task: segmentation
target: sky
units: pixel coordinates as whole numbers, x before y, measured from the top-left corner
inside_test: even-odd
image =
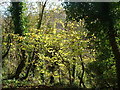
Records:
[[[10,0],[0,0],[0,15],[3,15],[8,13],[6,12],[5,12],[7,8],[10,4],[9,2],[12,0]],[[52,5],[51,9],[52,8],[54,8],[56,6],[60,6],[63,0],[48,0],[49,4],[48,3],[46,8],[49,9],[49,5]],[[37,2],[44,1],[46,0],[13,0],[14,1],[20,1],[33,2]],[[35,7],[37,6],[36,4]]]
[[[56,2],[57,3],[58,1],[61,1],[61,2],[66,1],[66,2],[69,1],[69,2],[117,2],[120,1],[120,0],[49,0],[50,2]],[[41,0],[11,0],[15,2],[18,2],[18,1],[40,2]],[[0,0],[0,2],[10,2],[10,0]],[[43,0],[42,0],[43,1]]]
[[[12,1],[17,2],[20,1],[18,2],[22,1],[31,2],[35,2],[46,1],[44,0],[13,0]],[[48,0],[48,1],[57,3],[58,2],[62,2],[64,0]],[[4,0],[0,0],[0,2],[10,2],[12,0]]]

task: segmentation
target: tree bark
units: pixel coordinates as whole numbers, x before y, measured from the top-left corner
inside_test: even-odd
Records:
[[[25,66],[26,59],[25,50],[21,50],[21,55],[22,53],[21,58],[21,60],[20,64],[19,64],[17,69],[16,70],[15,77],[14,75],[15,79],[18,79],[20,74]]]

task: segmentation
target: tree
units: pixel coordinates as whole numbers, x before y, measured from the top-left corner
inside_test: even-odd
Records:
[[[47,0],[43,3],[44,2],[40,2],[38,3],[39,5],[38,4],[39,8],[39,13],[38,24],[37,29],[40,29],[43,17],[44,13],[44,10],[46,6]],[[42,3],[44,4],[42,5],[41,3]],[[40,13],[40,11],[41,11],[41,12]]]
[[[34,24],[38,24],[34,17],[37,17],[38,13],[34,14],[31,15],[32,19],[35,22],[28,22],[32,25],[28,32],[24,33],[22,35],[11,33],[12,37],[12,40],[10,52],[6,58],[5,57],[5,66],[11,67],[9,71],[10,71],[9,74],[12,74],[17,72],[21,73],[18,75],[17,73],[17,78],[16,78],[15,74],[12,78],[19,79],[21,80],[8,80],[4,82],[15,82],[14,86],[15,85],[18,85],[19,82],[23,82],[22,84],[22,85],[26,83],[23,83],[26,82],[34,84],[34,83],[40,85],[40,84],[53,85],[64,85],[77,86],[85,88],[87,86],[86,79],[86,66],[89,61],[90,63],[90,56],[87,54],[90,54],[89,50],[88,45],[90,38],[87,38],[88,33],[89,31],[88,30],[84,28],[84,26],[82,22],[84,22],[84,19],[79,22],[73,21],[68,21],[66,25],[65,20],[65,15],[66,17],[64,10],[60,8],[54,8],[56,9],[46,10],[44,12],[44,16],[42,20],[42,24],[38,30],[34,25]],[[21,64],[21,58],[22,54],[21,50],[24,50],[26,58],[23,64],[22,66]],[[3,34],[7,36],[8,32]],[[6,63],[10,63],[9,66]],[[21,71],[17,70],[20,69]],[[12,83],[8,83],[11,84],[12,86]],[[4,75],[6,74],[5,72]],[[24,81],[19,81],[22,80]]]
[[[24,10],[23,9],[24,3],[22,2],[13,2],[11,3],[12,5],[10,10],[13,22],[14,26],[14,34],[18,34],[20,36],[24,36],[25,31],[27,31],[26,24],[26,19],[24,15]],[[18,79],[20,74],[25,66],[26,59],[25,50],[21,49],[20,52],[21,52],[20,59],[20,63],[17,68],[15,73],[16,74],[11,77],[7,77],[10,79],[14,79],[12,78]],[[21,43],[21,41],[18,41],[18,43]]]
[[[115,26],[120,14],[119,11],[120,10],[119,3],[80,3],[76,2],[78,3],[72,2],[65,2],[64,5],[65,10],[66,8],[67,19],[70,20],[75,20],[79,21],[79,19],[83,18],[85,19],[86,27],[90,32],[96,34],[94,35],[98,36],[102,30],[106,35],[106,39],[109,40],[109,45],[111,46],[112,50],[113,53],[115,58],[116,64],[116,69],[118,81],[117,80],[119,90],[120,88],[120,71],[119,73],[120,67],[120,52],[118,47],[119,45],[116,41],[116,37],[118,36],[117,33],[118,30],[116,30]]]

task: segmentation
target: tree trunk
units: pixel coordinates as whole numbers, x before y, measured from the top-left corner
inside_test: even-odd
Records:
[[[113,19],[114,16],[112,16],[110,7],[110,3],[104,3],[101,10],[102,10],[102,14],[104,14],[103,17],[102,22],[103,20],[105,24],[106,22],[108,29],[107,27],[108,31],[109,42],[112,48],[112,51],[114,55],[116,62],[116,68],[117,78],[118,90],[120,90],[120,53],[116,40],[116,32],[114,28],[114,20],[113,22],[114,17]]]
[[[80,85],[81,88],[82,84],[85,89],[86,87],[83,81],[84,73],[84,68],[85,70],[83,61],[82,56],[82,55],[80,53],[80,57],[79,55],[82,67],[82,72],[81,77],[78,77],[80,81],[79,85]]]
[[[69,75],[69,81],[70,85],[74,84],[72,82],[71,74],[70,65],[68,69]]]
[[[26,74],[24,77],[20,78],[20,80],[23,80],[27,78],[29,74],[30,70],[32,66],[32,61],[34,60],[35,52],[35,48],[32,54],[32,55],[31,59],[30,57],[28,63],[30,63],[28,66]]]
[[[59,77],[59,84],[62,85],[61,76],[61,72],[60,67],[58,71]]]
[[[118,90],[120,90],[120,52],[118,47],[117,44],[115,37],[117,37],[115,35],[115,31],[113,26],[113,22],[112,21],[110,22],[109,20],[109,34],[108,32],[109,40],[110,44],[112,48],[112,51],[114,55],[116,62],[116,68],[117,76]]]
[[[21,57],[21,61],[20,64],[19,64],[14,77],[16,79],[18,79],[20,74],[25,66],[26,58],[25,54],[25,50],[21,50],[21,55],[22,53]]]
[[[21,58],[20,64],[18,66],[14,75],[8,76],[8,79],[14,79],[12,78],[19,79],[19,76],[25,66],[26,58],[25,54],[25,50],[21,50],[21,55],[22,53],[20,60]],[[6,79],[5,78],[5,80],[6,80]]]
[[[50,84],[54,84],[54,78],[53,73],[50,77]]]
[[[23,28],[24,24],[23,23],[23,18],[22,20],[23,16],[22,17],[23,9],[23,3],[21,2],[12,2],[11,14],[14,25],[14,34],[19,34],[19,36],[23,36],[23,31],[26,29]],[[25,66],[26,59],[25,50],[22,50],[22,48],[20,53],[21,53],[20,59],[21,59],[20,63],[17,68],[15,73],[16,74],[11,77],[8,77],[8,79],[14,79],[12,78],[18,79],[20,74]],[[21,43],[21,41],[18,41],[18,43]],[[10,0],[12,1],[14,0]]]
[[[39,13],[39,19],[37,29],[40,29],[42,21],[44,10],[46,6],[47,0],[46,0],[43,5],[42,8],[42,12]]]
[[[73,58],[74,62],[74,63],[72,66],[72,75],[73,79],[72,84],[74,82],[75,78],[76,65],[75,64],[76,63],[75,58]]]

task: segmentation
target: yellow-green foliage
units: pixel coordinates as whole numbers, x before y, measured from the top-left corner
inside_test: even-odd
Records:
[[[50,75],[54,75],[56,84],[61,76],[62,80],[67,81],[64,83],[68,83],[69,81],[69,69],[72,69],[72,65],[76,65],[76,72],[80,73],[82,69],[81,66],[80,55],[82,55],[83,61],[86,65],[89,62],[93,61],[94,59],[92,55],[94,55],[94,53],[90,55],[91,50],[87,48],[90,40],[90,38],[87,38],[88,31],[84,28],[84,19],[79,21],[80,22],[73,21],[65,22],[65,17],[63,18],[60,16],[65,14],[64,13],[63,10],[61,15],[59,11],[58,10],[48,11],[45,14],[43,21],[42,20],[43,23],[41,27],[41,29],[31,28],[29,30],[24,36],[20,36],[16,34],[10,33],[11,37],[12,37],[12,41],[11,45],[12,47],[10,51],[14,57],[11,57],[12,61],[10,60],[8,60],[10,66],[12,66],[14,60],[14,68],[10,69],[12,71],[9,73],[13,73],[15,69],[18,65],[20,58],[18,58],[20,54],[16,49],[22,49],[26,51],[27,60],[26,65],[27,68],[28,64],[33,63],[36,65],[36,70],[35,74],[38,82],[41,83],[41,81],[39,73],[44,73],[45,79],[45,83],[49,84],[48,83],[48,78]],[[31,54],[34,50],[38,52],[34,54],[40,58],[37,60],[35,60],[35,59],[30,62],[27,61],[29,61],[29,57],[31,57]],[[56,66],[51,71],[50,66],[52,67],[53,64],[54,66]],[[3,42],[3,48],[6,44],[6,42]],[[75,82],[79,82],[78,78],[76,78]],[[61,71],[61,75],[59,75],[59,70]],[[19,41],[23,41],[21,43],[17,42]],[[43,68],[39,68],[42,66],[43,66]],[[25,70],[22,72],[25,73]],[[7,37],[7,35],[5,34],[6,36],[4,37]],[[52,57],[49,56],[52,55]],[[54,64],[55,63],[56,63],[55,65]]]

